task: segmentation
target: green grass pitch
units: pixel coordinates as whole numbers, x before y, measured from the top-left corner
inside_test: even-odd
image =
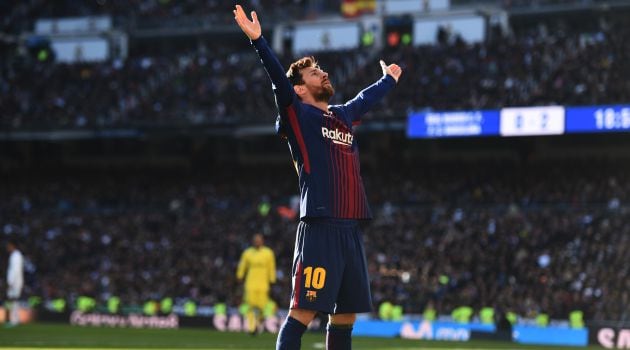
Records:
[[[11,328],[0,328],[0,347],[24,350],[29,348],[38,349],[46,348],[65,349],[203,349],[211,350],[226,349],[275,349],[275,334],[264,334],[253,336],[243,333],[223,333],[209,330],[197,329],[164,330],[144,329],[93,328],[64,325],[42,324],[30,324]],[[502,342],[480,342],[474,341],[466,343],[434,342],[413,340],[354,337],[353,342],[353,349],[376,349],[403,350],[444,349],[510,350],[525,349],[535,350],[542,349],[580,349],[576,348],[525,346]],[[302,349],[325,349],[324,333],[308,333],[303,337]],[[602,349],[595,347],[589,347],[589,349]]]

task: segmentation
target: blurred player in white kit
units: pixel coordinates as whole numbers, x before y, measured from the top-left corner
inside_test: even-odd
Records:
[[[14,240],[9,240],[7,243],[6,248],[9,255],[9,260],[7,272],[7,285],[8,283],[7,295],[8,303],[7,303],[9,318],[8,317],[9,323],[4,325],[10,327],[19,325],[19,302],[24,282],[24,259]]]

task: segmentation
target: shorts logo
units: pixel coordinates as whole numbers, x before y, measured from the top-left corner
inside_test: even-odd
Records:
[[[310,291],[306,291],[306,297],[307,301],[312,302],[314,302],[316,300],[317,296],[317,292],[316,291],[312,291],[308,290]]]
[[[347,146],[351,146],[353,141],[353,137],[352,133],[348,132],[343,132],[338,129],[332,130],[322,126],[322,135],[327,138],[331,139],[333,143]]]

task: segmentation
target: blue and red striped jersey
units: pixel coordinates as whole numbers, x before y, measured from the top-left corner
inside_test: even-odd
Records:
[[[300,218],[317,218],[370,219],[372,215],[367,200],[359,165],[359,151],[353,130],[353,125],[358,124],[362,116],[390,90],[397,84],[391,76],[386,75],[370,86],[360,92],[356,97],[342,105],[331,105],[328,112],[300,101],[276,56],[262,36],[252,42],[258,53],[272,82],[279,113],[276,123],[276,132],[287,139],[293,161],[298,174],[301,203],[300,208]]]

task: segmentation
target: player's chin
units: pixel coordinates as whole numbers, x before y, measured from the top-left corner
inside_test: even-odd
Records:
[[[333,85],[329,83],[325,84],[324,84],[323,88],[326,92],[328,94],[332,97],[334,95],[335,91]]]
[[[327,102],[332,98],[334,91],[334,89],[332,92],[327,90],[323,90],[319,93],[314,95],[314,97],[316,101]]]

